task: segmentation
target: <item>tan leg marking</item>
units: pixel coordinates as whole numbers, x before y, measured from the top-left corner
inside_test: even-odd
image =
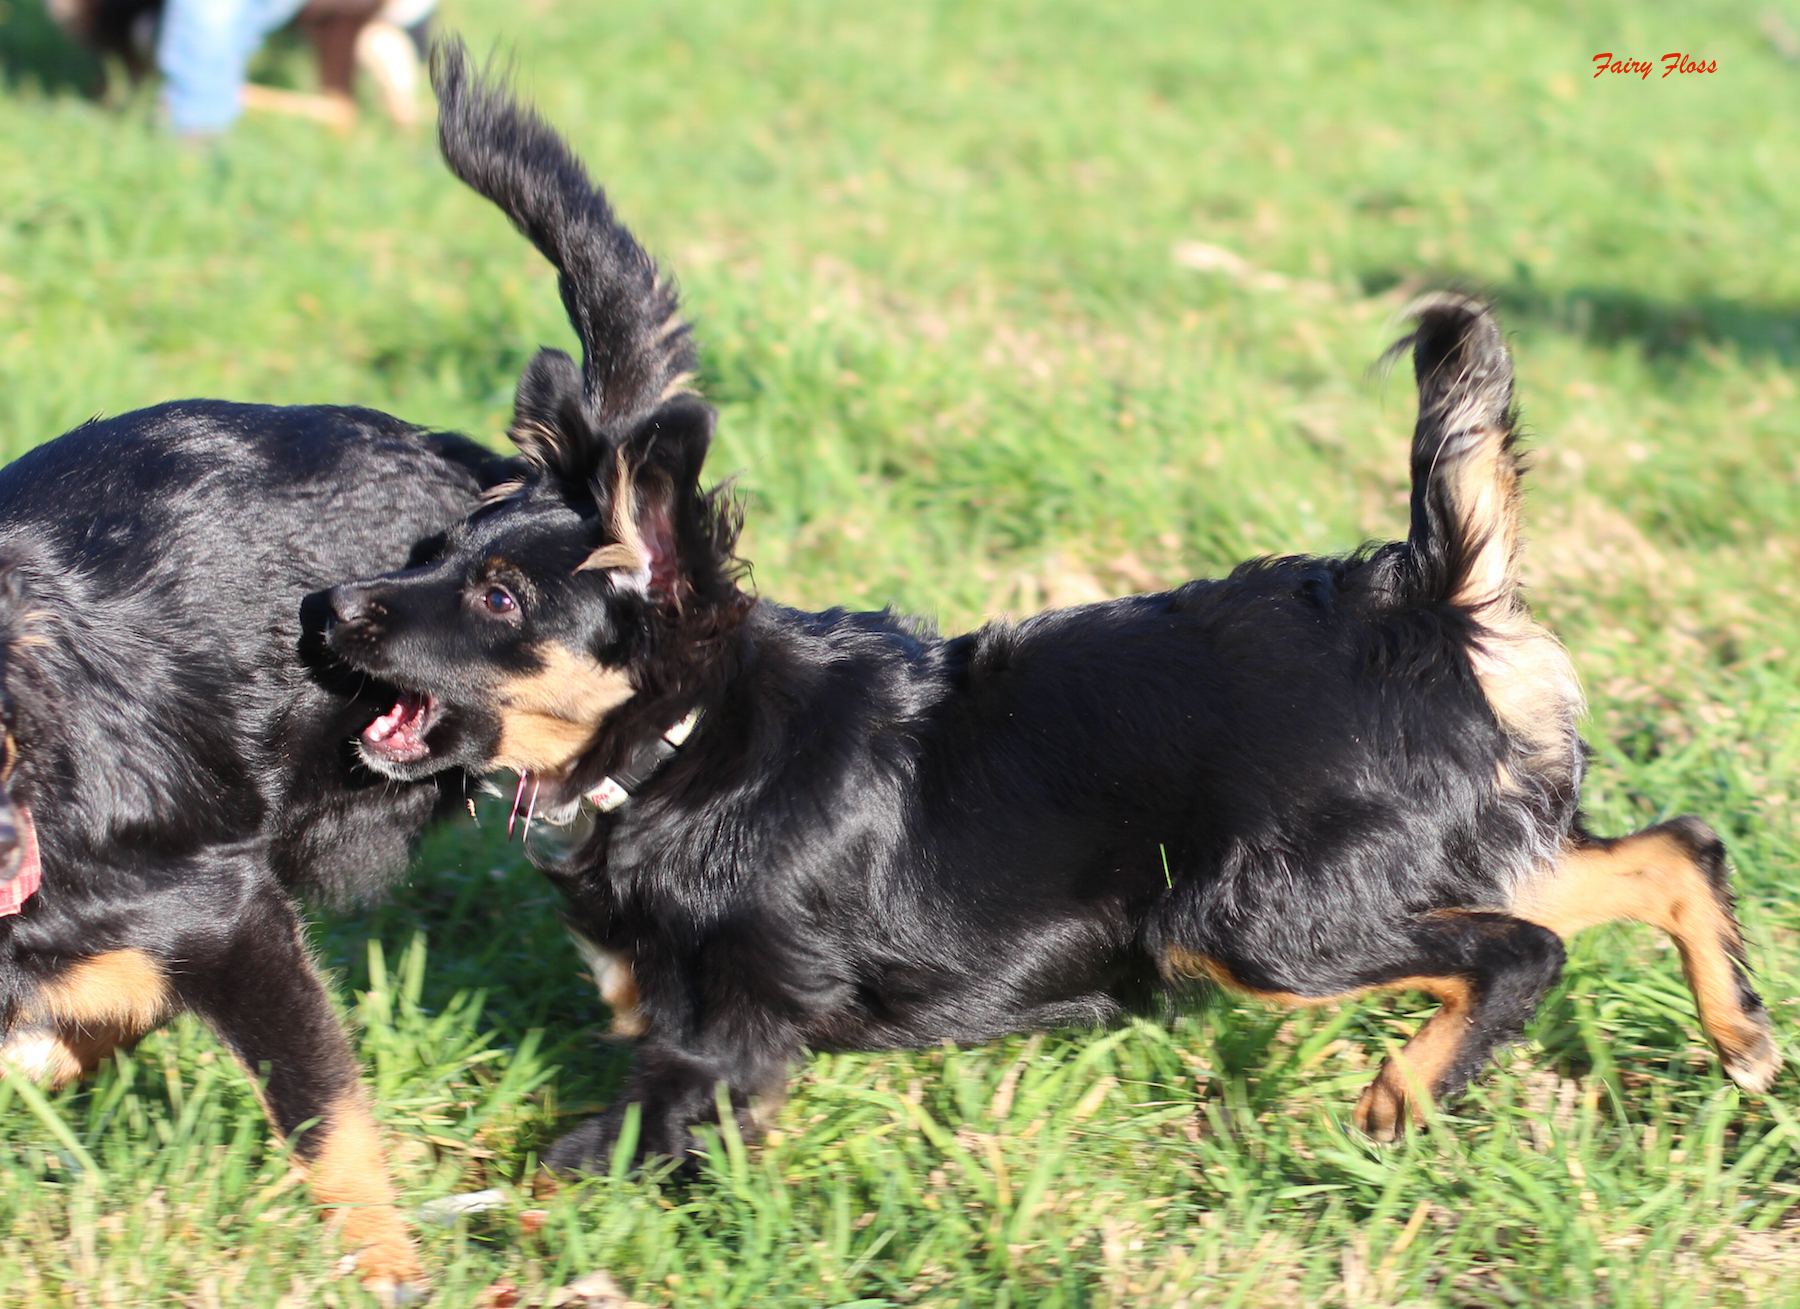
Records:
[[[558,776],[589,747],[606,716],[636,693],[627,673],[551,642],[536,651],[545,666],[540,671],[502,684],[498,693],[502,727],[498,751],[487,768],[531,772],[545,776]]]
[[[1741,932],[1722,890],[1717,890],[1685,841],[1666,829],[1654,828],[1624,838],[1568,849],[1552,869],[1521,887],[1511,912],[1567,937],[1586,928],[1621,919],[1647,923],[1667,933],[1676,944],[1703,1025],[1730,1076],[1747,1090],[1759,1093],[1769,1089],[1782,1062],[1772,1040],[1767,1015],[1746,1009],[1744,992],[1749,984],[1736,964],[1744,956]]]
[[[1294,1008],[1320,1006],[1342,1000],[1354,1000],[1367,992],[1362,990],[1327,996],[1309,997],[1286,992],[1266,991],[1247,986],[1238,980],[1223,962],[1211,956],[1178,946],[1169,946],[1164,952],[1162,964],[1166,977],[1209,981],[1223,988],[1280,1006]]]
[[[633,1040],[648,1032],[649,1023],[640,1008],[630,955],[602,947],[579,933],[571,931],[571,938],[595,982],[600,996],[612,1011],[611,1036]]]
[[[375,1122],[360,1087],[344,1094],[331,1105],[321,1121],[308,1130],[300,1143],[310,1188],[318,1204],[339,1207],[343,1244],[355,1253],[358,1274],[374,1291],[389,1298],[400,1285],[423,1286],[425,1279],[411,1240],[395,1208],[395,1196]]]
[[[1373,1082],[1361,1094],[1353,1116],[1356,1126],[1374,1139],[1385,1142],[1396,1140],[1404,1129],[1409,1110],[1414,1125],[1423,1126],[1426,1105],[1432,1101],[1461,1052],[1469,1030],[1475,1002],[1474,989],[1466,978],[1452,977],[1411,977],[1397,981],[1382,989],[1425,991],[1440,1000],[1440,1006],[1423,1027],[1383,1064]]]
[[[125,949],[81,960],[45,984],[28,1002],[27,1011],[33,1019],[72,1024],[110,1025],[142,1033],[157,1025],[169,1010],[169,990],[160,965],[141,951]]]
[[[639,1008],[639,997],[630,961],[626,956],[614,954],[607,961],[602,972],[597,978],[601,997],[613,1012],[611,1031],[613,1035],[626,1038],[640,1038],[648,1029],[648,1021]]]
[[[21,1006],[19,1022],[0,1050],[0,1059],[12,1064],[21,1072],[56,1088],[92,1071],[119,1046],[131,1044],[166,1019],[173,1005],[161,967],[143,952],[127,949],[83,959],[38,988]]]
[[[1178,946],[1169,946],[1163,954],[1163,967],[1165,974],[1170,977],[1210,981],[1224,988],[1268,1003],[1291,1008],[1315,1007],[1342,1001],[1352,1001],[1375,991],[1403,988],[1404,983],[1397,983],[1392,987],[1370,987],[1324,996],[1304,996],[1293,993],[1263,990],[1248,986],[1237,979],[1223,962],[1213,957]]]
[[[1258,990],[1239,983],[1223,963],[1209,956],[1171,946],[1164,954],[1164,969],[1174,976],[1209,980],[1238,993],[1286,1007],[1313,1007],[1387,992],[1420,991],[1438,998],[1441,1007],[1393,1058],[1384,1062],[1375,1080],[1364,1090],[1355,1111],[1356,1126],[1377,1140],[1390,1141],[1398,1137],[1410,1105],[1413,1122],[1424,1123],[1424,1104],[1430,1100],[1462,1048],[1475,998],[1470,982],[1460,977],[1410,976],[1333,995],[1309,996]]]

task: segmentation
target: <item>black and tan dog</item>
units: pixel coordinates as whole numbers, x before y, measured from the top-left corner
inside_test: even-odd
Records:
[[[421,432],[376,412],[320,407],[278,408],[190,400],[87,424],[0,469],[0,708],[6,747],[0,822],[0,1069],[63,1084],[181,1010],[200,1015],[253,1074],[278,1133],[306,1128],[293,1147],[321,1203],[343,1206],[344,1235],[366,1280],[389,1289],[420,1281],[351,1051],[309,957],[290,896],[303,891],[355,898],[400,872],[421,829],[439,806],[462,804],[461,775],[401,784],[359,766],[352,742],[394,699],[363,676],[329,668],[318,647],[323,585],[348,573],[415,562],[505,472],[500,460],[463,439]]]
[[[328,645],[351,664],[405,690],[362,743],[369,765],[403,781],[446,767],[519,770],[529,804],[559,820],[592,801],[594,830],[553,874],[641,1045],[619,1105],[562,1139],[549,1160],[564,1167],[605,1164],[629,1104],[641,1105],[643,1149],[683,1156],[723,1082],[738,1106],[777,1090],[801,1049],[922,1047],[1052,1025],[1100,1023],[1186,979],[1201,978],[1290,1005],[1398,989],[1428,992],[1443,1006],[1362,1094],[1355,1121],[1380,1139],[1463,1087],[1499,1043],[1515,1039],[1561,971],[1564,935],[1616,917],[1650,921],[1676,937],[1709,1032],[1734,1079],[1760,1091],[1779,1067],[1765,1012],[1746,979],[1719,840],[1697,819],[1679,819],[1616,842],[1592,839],[1579,822],[1581,693],[1568,657],[1522,602],[1511,364],[1495,321],[1479,302],[1447,295],[1421,301],[1411,347],[1421,389],[1409,538],[1340,558],[1291,557],[1247,562],[1226,579],[1040,615],[947,640],[890,613],[796,612],[744,594],[730,506],[698,484],[714,416],[684,385],[694,357],[674,299],[551,128],[471,73],[455,49],[437,67],[445,157],[464,179],[497,202],[554,264],[586,357],[541,352],[520,383],[513,433],[531,473],[460,528],[433,564],[336,588]]]

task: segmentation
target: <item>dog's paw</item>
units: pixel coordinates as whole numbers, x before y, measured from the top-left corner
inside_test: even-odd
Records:
[[[1354,1110],[1354,1124],[1360,1131],[1379,1143],[1388,1144],[1399,1141],[1410,1123],[1422,1123],[1423,1115],[1414,1105],[1391,1061],[1383,1065],[1376,1079],[1365,1088]]]
[[[605,1172],[617,1142],[617,1130],[608,1131],[607,1115],[601,1115],[589,1118],[557,1140],[542,1156],[543,1165],[555,1172],[577,1174],[583,1173],[596,1174]]]
[[[553,1171],[574,1174],[603,1175],[610,1171],[620,1144],[628,1105],[618,1105],[604,1113],[588,1119],[554,1143],[543,1157],[543,1163]],[[636,1164],[653,1157],[671,1157],[685,1164],[695,1163],[701,1152],[699,1144],[679,1117],[642,1113],[637,1141],[630,1162]]]
[[[376,1248],[367,1248],[352,1255],[345,1256],[340,1265],[340,1272],[354,1272],[366,1290],[382,1305],[390,1309],[420,1303],[429,1296],[429,1286],[422,1268],[409,1247],[404,1253]]]
[[[78,1079],[82,1072],[81,1059],[57,1033],[46,1026],[29,1026],[13,1030],[0,1047],[0,1078],[12,1073],[44,1085],[49,1089],[58,1089]]]
[[[1782,1058],[1767,1030],[1751,1030],[1729,1048],[1721,1048],[1721,1057],[1724,1069],[1737,1085],[1747,1091],[1757,1094],[1765,1093],[1772,1087],[1782,1065]]]
[[[421,1276],[420,1280],[397,1281],[389,1278],[362,1278],[363,1286],[380,1304],[389,1309],[402,1309],[402,1307],[421,1303],[427,1298],[429,1291]]]

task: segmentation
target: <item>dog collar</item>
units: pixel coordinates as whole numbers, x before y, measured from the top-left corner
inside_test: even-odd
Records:
[[[641,788],[660,767],[676,754],[679,748],[688,738],[700,718],[700,710],[696,708],[656,739],[639,748],[619,772],[604,779],[584,796],[601,813],[609,813],[619,808]]]
[[[23,855],[19,870],[10,880],[0,886],[0,918],[20,913],[25,901],[38,890],[41,883],[41,862],[34,824],[28,811],[23,805],[14,808],[16,828]]]

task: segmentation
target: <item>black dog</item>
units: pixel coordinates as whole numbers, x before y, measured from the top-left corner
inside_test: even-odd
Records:
[[[551,128],[472,75],[455,49],[437,67],[443,150],[455,172],[498,203],[558,268],[585,362],[542,351],[520,381],[513,435],[532,470],[520,486],[458,528],[434,564],[336,588],[328,644],[349,662],[406,691],[363,744],[370,765],[404,780],[444,767],[517,770],[535,810],[566,820],[586,798],[599,810],[591,834],[554,873],[586,938],[645,1036],[620,1104],[559,1142],[552,1165],[605,1166],[628,1104],[641,1105],[643,1149],[683,1156],[723,1081],[738,1107],[779,1088],[801,1048],[878,1049],[983,1040],[1025,1028],[1105,1022],[1185,979],[1205,978],[1289,1005],[1388,989],[1423,989],[1443,1006],[1361,1096],[1356,1122],[1389,1139],[1430,1100],[1451,1096],[1526,1022],[1561,970],[1563,934],[1616,917],[1642,918],[1675,934],[1725,1066],[1743,1086],[1766,1089],[1778,1065],[1766,1014],[1746,980],[1719,841],[1698,820],[1682,819],[1614,843],[1589,838],[1578,821],[1580,691],[1569,659],[1521,601],[1510,361],[1492,316],[1476,301],[1444,295],[1420,302],[1412,348],[1420,386],[1410,537],[1346,557],[1252,560],[1224,580],[1041,615],[947,640],[892,614],[798,613],[744,595],[729,504],[698,488],[713,414],[681,386],[694,361],[671,295]]]
[[[413,563],[506,472],[500,460],[463,439],[424,433],[373,411],[321,407],[283,408],[189,401],[91,423],[34,450],[0,471],[0,708],[6,743],[0,836],[0,1059],[13,1070],[64,1083],[180,1010],[201,1015],[248,1070],[262,1074],[266,1111],[282,1135],[316,1119],[295,1145],[319,1202],[345,1206],[345,1235],[366,1281],[392,1285],[420,1280],[350,1051],[307,952],[289,895],[306,889],[341,899],[373,890],[402,868],[421,829],[441,803],[461,804],[460,786],[393,782],[358,765],[352,742],[394,699],[362,675],[329,670],[319,648],[323,585],[349,573]]]

